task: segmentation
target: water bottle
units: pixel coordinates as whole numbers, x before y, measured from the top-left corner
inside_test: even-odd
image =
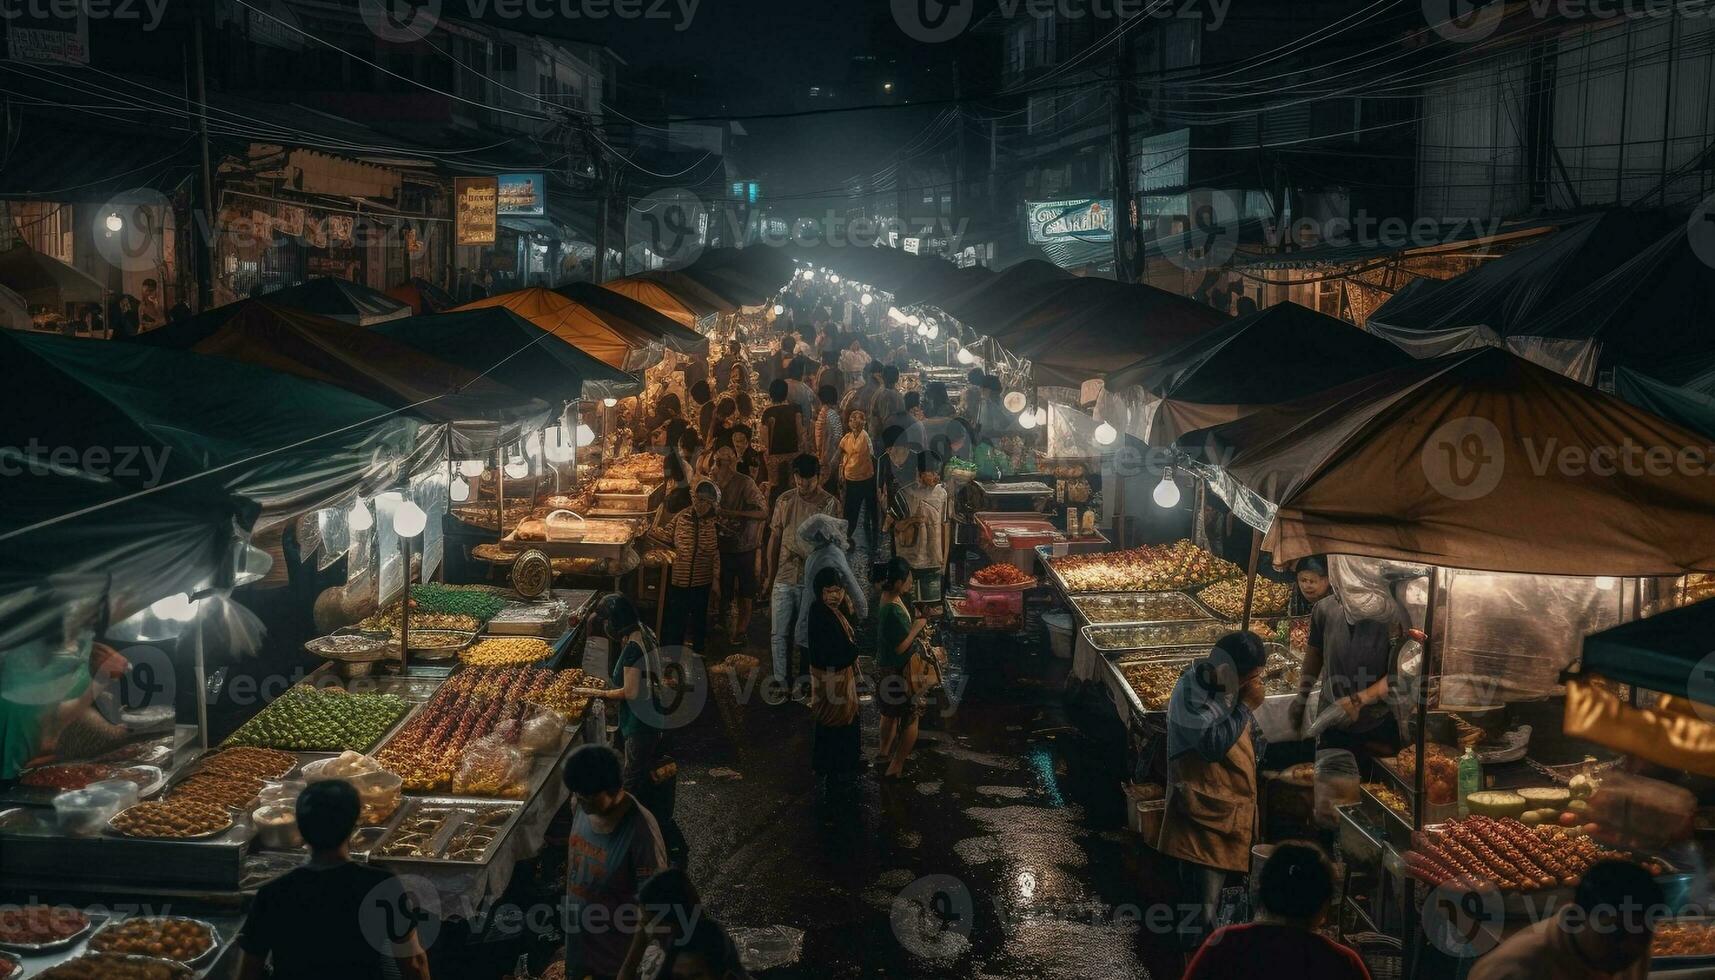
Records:
[[[1468,816],[1467,800],[1469,795],[1482,789],[1482,777],[1481,764],[1472,747],[1467,747],[1458,762],[1458,813],[1461,818]]]

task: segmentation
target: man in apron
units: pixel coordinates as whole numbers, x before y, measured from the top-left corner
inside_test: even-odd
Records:
[[[1258,636],[1247,631],[1230,633],[1218,641],[1207,657],[1188,666],[1176,684],[1167,709],[1168,778],[1165,812],[1157,849],[1179,861],[1182,896],[1196,906],[1195,926],[1182,938],[1193,950],[1210,928],[1228,872],[1248,872],[1257,815],[1256,763],[1267,747],[1252,712],[1264,700],[1261,679],[1266,653]]]

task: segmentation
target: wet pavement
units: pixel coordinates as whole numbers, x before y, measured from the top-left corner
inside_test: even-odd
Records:
[[[819,977],[1178,977],[1183,963],[1171,937],[1147,934],[1126,911],[1165,897],[1156,858],[1124,826],[1124,733],[1106,699],[1068,700],[1064,683],[1067,662],[1050,658],[1045,641],[1029,644],[998,638],[976,638],[954,662],[947,686],[960,694],[959,704],[929,717],[904,781],[883,783],[867,773],[850,792],[820,790],[809,767],[811,723],[803,705],[721,704],[678,734],[672,752],[680,767],[677,814],[691,847],[690,870],[714,916],[735,930],[780,926],[802,931],[802,957],[765,975]],[[876,752],[877,713],[866,703],[863,714],[865,754]]]

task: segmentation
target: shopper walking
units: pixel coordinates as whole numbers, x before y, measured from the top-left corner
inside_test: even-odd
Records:
[[[941,483],[940,459],[929,453],[919,455],[915,481],[900,486],[899,497],[905,517],[889,519],[888,526],[893,533],[895,554],[910,564],[914,581],[915,601],[920,604],[939,603],[942,595],[942,580],[949,556],[952,513],[950,497]]]
[[[568,843],[565,976],[612,980],[621,973],[632,941],[632,933],[616,927],[619,922],[637,922],[640,885],[670,865],[661,828],[652,812],[625,786],[621,761],[614,751],[602,745],[586,744],[572,751],[564,767],[562,780],[572,796],[573,818]]]
[[[854,408],[847,414],[844,434],[841,439],[839,451],[841,496],[850,540],[855,544],[859,515],[864,516],[867,543],[873,552],[879,549],[878,529],[879,521],[878,499],[876,495],[876,462],[863,411]]]
[[[796,456],[805,451],[808,441],[803,414],[798,407],[788,402],[788,382],[780,378],[771,385],[769,391],[771,405],[764,411],[762,421],[767,457],[771,504],[791,485],[790,465]]]
[[[825,486],[831,492],[837,492],[841,440],[844,433],[844,426],[838,407],[838,397],[834,387],[824,385],[818,393],[819,399],[813,426],[813,441],[816,453],[820,459],[822,471],[827,482]]]
[[[733,611],[726,634],[729,647],[738,648],[748,631],[758,584],[761,547],[767,515],[766,501],[761,490],[751,478],[739,469],[736,451],[732,445],[722,445],[714,453],[711,477],[720,490],[719,531],[721,613],[726,612],[729,602]]]
[[[710,591],[718,569],[719,547],[717,510],[722,497],[717,484],[705,478],[697,482],[691,505],[674,517],[667,530],[674,554],[664,604],[662,639],[668,646],[685,646],[697,652],[705,652]]]
[[[889,420],[896,415],[904,412],[904,398],[897,388],[900,372],[896,366],[889,364],[883,367],[881,388],[876,392],[869,408],[869,422],[872,438],[877,437],[892,424]]]
[[[839,502],[819,485],[820,464],[816,456],[805,453],[796,457],[792,464],[793,489],[776,499],[770,523],[770,535],[766,553],[768,564],[765,580],[771,596],[771,635],[772,673],[780,700],[791,694],[793,681],[800,675],[793,672],[796,620],[799,613],[804,562],[809,552],[798,532],[807,519],[820,514],[839,515]]]
[[[916,742],[923,705],[922,692],[913,689],[908,667],[928,625],[923,617],[914,615],[908,604],[912,586],[912,571],[903,559],[894,558],[878,568],[874,583],[879,590],[875,658],[880,674],[875,695],[881,717],[878,762],[885,764],[884,779],[899,779]]]

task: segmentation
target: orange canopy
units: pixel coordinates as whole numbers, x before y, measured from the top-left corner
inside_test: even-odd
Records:
[[[656,338],[620,319],[606,318],[591,308],[545,288],[532,287],[477,300],[456,308],[462,310],[504,307],[598,360],[622,371],[633,372],[641,370],[659,359],[660,349]]]
[[[703,316],[718,313],[718,309],[697,301],[685,291],[673,290],[657,281],[633,277],[627,277],[604,282],[600,286],[651,308],[687,328],[695,329],[699,318]]]

